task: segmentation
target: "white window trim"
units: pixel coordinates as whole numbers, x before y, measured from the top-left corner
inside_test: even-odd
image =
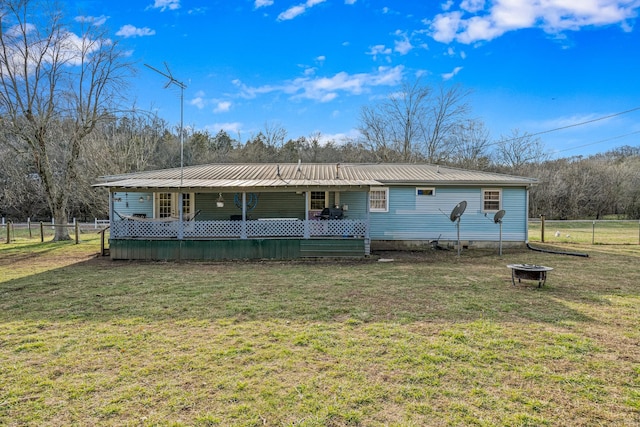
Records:
[[[314,191],[309,191],[309,195],[308,199],[307,208],[310,211],[320,211],[323,209],[312,209],[311,206],[311,193],[314,192],[323,192],[324,194],[324,208],[329,207],[329,192],[327,191],[320,191],[316,190]]]
[[[481,198],[482,212],[490,213],[494,213],[497,212],[502,209],[503,200],[502,193],[502,189],[500,188],[483,188],[481,191]],[[494,210],[494,209],[489,210],[485,208],[485,193],[487,192],[498,192],[499,196],[498,203],[498,208]]]
[[[417,187],[416,190],[416,196],[421,197],[435,197],[436,193],[436,188],[434,187]],[[419,194],[420,189],[421,190],[426,190],[431,191],[432,194]]]
[[[171,194],[171,217],[178,217],[179,213],[178,209],[179,203],[179,193],[166,191],[164,192],[154,192],[153,205],[154,218],[159,218],[159,208],[160,210],[159,201],[160,193],[167,193]],[[194,212],[195,206],[195,193],[180,193],[183,194],[189,194],[189,204],[184,206],[187,212],[184,213],[190,213]]]
[[[376,187],[370,189],[369,198],[369,211],[372,212],[388,212],[389,210],[389,188],[387,187]],[[371,207],[371,193],[374,192],[385,192],[385,207],[383,208],[375,208]]]

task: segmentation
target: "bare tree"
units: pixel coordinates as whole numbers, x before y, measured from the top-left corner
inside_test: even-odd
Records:
[[[451,147],[448,143],[449,136],[454,133],[458,126],[465,121],[470,108],[466,101],[470,91],[463,89],[460,85],[455,85],[448,88],[440,86],[436,94],[432,95],[426,120],[420,123],[424,154],[429,162],[434,163],[449,159]]]
[[[105,30],[88,22],[81,22],[78,34],[74,33],[70,22],[65,22],[63,13],[53,3],[34,0],[5,0],[0,5],[0,102],[0,114],[3,119],[2,125],[28,148],[37,174],[42,183],[47,201],[57,224],[66,225],[68,221],[68,207],[74,183],[78,175],[77,164],[82,152],[83,141],[94,129],[96,125],[113,108],[111,104],[122,90],[123,78],[131,71],[118,44],[108,37]],[[68,240],[70,235],[65,227],[56,227],[55,240]]]
[[[455,127],[449,139],[451,148],[450,157],[450,162],[454,165],[462,168],[482,170],[488,167],[490,159],[489,151],[490,143],[490,135],[483,122],[478,120],[468,120]]]
[[[515,128],[510,136],[503,136],[496,144],[494,152],[496,166],[507,168],[516,173],[521,173],[520,169],[527,164],[536,163],[542,163],[550,158],[543,143],[539,138],[535,138],[527,133],[522,134]]]
[[[381,161],[399,161],[408,162],[425,159],[433,164],[448,159],[450,137],[454,131],[466,118],[469,108],[465,98],[470,94],[459,86],[445,87],[441,86],[436,89],[422,85],[418,79],[411,83],[405,81],[401,90],[392,94],[381,102],[373,106],[366,106],[361,109],[359,130],[366,146],[376,153]]]
[[[278,148],[282,147],[284,145],[287,134],[287,130],[281,125],[282,124],[265,122],[264,129],[263,133],[266,145],[271,147]]]

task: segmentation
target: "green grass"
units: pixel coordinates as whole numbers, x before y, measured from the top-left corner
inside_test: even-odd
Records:
[[[545,232],[544,241],[547,243],[557,243],[587,245],[640,245],[640,221],[591,221],[585,220],[583,221],[545,221]],[[539,242],[542,240],[541,229],[541,224],[539,221],[529,222],[529,237],[532,242]]]
[[[454,251],[397,254],[395,262],[357,261],[243,262],[210,263],[114,262],[95,256],[99,248],[98,236],[87,232],[79,245],[44,243],[27,239],[0,245],[0,425],[213,426],[460,426],[557,426],[638,425],[640,421],[640,290],[639,246],[584,245],[577,248],[590,254],[589,259],[505,248],[502,258],[493,251],[467,250],[458,258]],[[543,289],[532,281],[513,287],[507,263],[537,263],[554,267]],[[577,245],[558,244],[557,250],[576,250]]]

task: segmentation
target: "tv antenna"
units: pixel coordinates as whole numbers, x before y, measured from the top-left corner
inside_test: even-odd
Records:
[[[166,89],[173,85],[177,86],[180,90],[180,134],[181,156],[181,169],[180,188],[183,184],[184,151],[183,117],[184,91],[187,86],[182,82],[174,78],[169,68],[167,62],[164,63],[166,70],[166,72],[161,71],[148,64],[144,64],[145,66],[159,74],[167,78],[168,80],[164,87]]]
[[[184,91],[187,86],[182,82],[174,78],[166,62],[164,62],[166,72],[161,71],[147,64],[144,64],[145,66],[168,79],[168,80],[164,87],[166,89],[172,85],[177,86],[180,90],[180,169],[180,183],[179,206],[180,206],[179,213],[179,220],[182,225],[183,217],[183,196],[182,196],[184,160],[184,134],[183,130],[184,108],[183,109],[184,101]],[[182,239],[182,226],[179,229],[179,239]]]
[[[495,214],[493,219],[494,223],[499,224],[500,228],[499,241],[499,255],[502,256],[502,219],[504,216],[506,212],[505,210],[500,210],[495,213]]]
[[[467,205],[467,201],[462,201],[456,205],[450,213],[449,218],[451,221],[456,223],[457,232],[457,236],[458,256],[460,256],[461,249],[460,236],[460,219],[466,209]]]

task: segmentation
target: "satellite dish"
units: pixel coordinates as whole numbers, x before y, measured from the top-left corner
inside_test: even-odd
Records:
[[[461,245],[460,238],[460,218],[463,214],[467,206],[467,201],[462,201],[456,205],[452,211],[449,217],[452,222],[456,222],[457,233],[458,247],[458,256],[460,256]]]
[[[467,201],[462,201],[455,206],[451,213],[449,217],[452,222],[454,222],[460,218],[466,209],[467,205]]]

